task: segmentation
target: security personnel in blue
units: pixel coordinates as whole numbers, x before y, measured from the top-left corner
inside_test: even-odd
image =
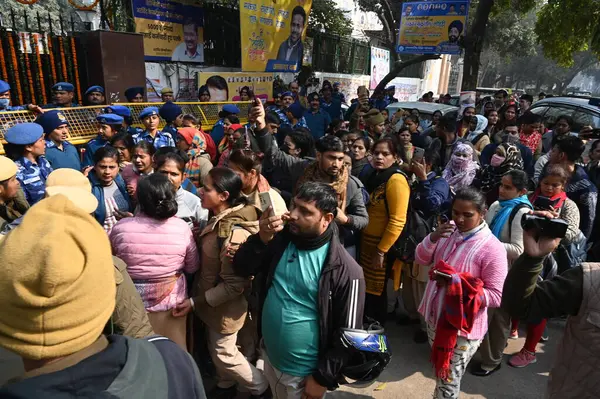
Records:
[[[175,147],[175,142],[173,137],[170,133],[162,132],[158,128],[160,122],[159,111],[158,107],[145,107],[138,116],[144,125],[145,130],[132,136],[136,144],[142,140],[144,140],[154,145],[156,149],[167,146],[170,147]]]
[[[108,145],[111,138],[121,131],[123,122],[123,118],[116,114],[109,113],[107,114],[101,114],[97,116],[98,128],[98,133],[97,137],[89,141],[88,142],[85,147],[85,151],[83,161],[83,167],[85,168],[93,165],[93,155],[98,149]]]
[[[162,105],[159,110],[159,114],[166,122],[166,126],[162,130],[163,133],[170,133],[173,137],[177,137],[177,128],[182,126],[183,122],[183,112],[181,107],[173,102],[169,101]]]
[[[44,112],[39,106],[31,104],[26,105],[12,106],[11,105],[10,85],[6,82],[0,79],[0,112],[11,111],[17,111],[28,110],[37,113]]]
[[[85,90],[83,103],[87,106],[101,105],[105,104],[105,92],[104,88],[98,85],[90,86],[86,91]]]
[[[110,105],[104,109],[104,113],[113,113],[122,117],[123,119],[122,129],[121,131],[133,136],[135,134],[142,132],[143,130],[139,128],[131,126],[133,122],[132,123],[131,110],[127,106],[119,105]]]
[[[62,168],[69,168],[81,171],[81,164],[79,154],[76,148],[67,140],[69,136],[69,130],[68,123],[63,113],[58,110],[51,110],[45,112],[36,119],[35,123],[39,124],[44,130],[46,141],[46,152],[45,156],[48,161],[54,170]]]
[[[220,119],[217,122],[213,127],[210,134],[214,142],[218,145],[223,138],[224,134],[224,128],[223,123],[225,118],[232,115],[237,115],[241,112],[238,107],[232,104],[225,104],[218,115]]]
[[[286,111],[286,115],[289,122],[290,126],[294,129],[299,127],[308,128],[308,126],[304,117],[305,109],[300,103],[295,102],[289,106]]]
[[[333,97],[333,89],[331,84],[328,80],[324,80],[321,92],[322,96],[321,103],[321,108],[327,112],[328,112],[332,120],[338,119],[339,120],[343,119],[341,104],[340,99]]]
[[[126,89],[124,93],[125,97],[127,98],[128,102],[135,103],[139,103],[144,102],[144,88],[142,87],[131,87],[127,89]]]
[[[17,164],[18,170],[16,176],[23,190],[27,202],[31,205],[35,204],[45,196],[45,183],[48,176],[53,170],[50,164],[44,156],[46,149],[44,137],[44,131],[41,125],[34,123],[19,123],[8,129],[5,134],[5,140],[9,143],[5,145],[6,154]]]
[[[312,93],[307,96],[310,108],[305,111],[304,117],[313,137],[317,139],[325,135],[326,130],[331,122],[331,118],[329,114],[320,107],[320,98],[318,93]]]
[[[73,103],[74,93],[74,88],[73,84],[66,82],[60,82],[55,84],[52,88],[52,103],[44,105],[45,106],[41,107],[47,109],[52,108],[77,107],[79,104]]]
[[[279,117],[281,121],[281,125],[283,126],[287,125],[291,125],[286,113],[288,107],[295,102],[292,92],[285,92],[281,94],[281,98],[279,106],[273,109],[273,110]]]

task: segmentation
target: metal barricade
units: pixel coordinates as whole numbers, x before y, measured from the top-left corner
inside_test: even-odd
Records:
[[[62,108],[58,109],[63,113],[69,124],[69,142],[76,145],[85,143],[98,134],[98,126],[95,118],[107,105],[97,106]],[[218,115],[224,105],[229,104],[235,104],[240,110],[238,116],[241,123],[246,123],[251,102],[213,102],[209,103],[193,102],[176,102],[182,109],[184,115],[191,114],[197,118],[204,131],[210,130],[219,119]],[[16,123],[33,122],[36,116],[28,111],[9,111],[0,113],[0,153],[4,153],[3,144],[5,131]],[[163,103],[118,103],[117,105],[123,105],[129,107],[131,111],[133,126],[139,127],[143,126],[138,116],[143,109],[150,106],[160,107]],[[159,129],[165,127],[165,121],[161,117]]]

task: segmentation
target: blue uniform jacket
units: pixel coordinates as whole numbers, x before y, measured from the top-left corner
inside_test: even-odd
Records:
[[[46,140],[46,152],[45,156],[54,170],[62,168],[70,168],[81,172],[81,163],[79,153],[76,148],[76,147],[67,141],[62,142],[63,150],[62,150],[51,140]]]
[[[145,130],[143,132],[133,135],[133,139],[136,144],[142,140],[144,140],[152,144],[156,149],[167,146],[170,147],[175,147],[175,142],[172,135],[169,133],[163,132],[159,130],[156,134],[154,138]]]
[[[342,113],[341,110],[341,102],[339,99],[333,98],[331,102],[332,103],[327,103],[323,100],[321,100],[321,109],[325,110],[330,116],[332,120],[338,119],[339,120],[343,119]]]
[[[175,140],[177,136],[177,128],[172,125],[166,125],[162,130],[163,133],[169,133]]]
[[[94,211],[94,216],[99,223],[103,225],[106,218],[106,211],[103,186],[101,182],[92,170],[87,177],[92,185],[92,193],[98,201],[98,206],[95,212]],[[129,195],[126,189],[126,183],[119,173],[114,180],[123,197],[127,200],[128,204],[128,211],[132,211],[133,209]]]
[[[85,151],[83,159],[83,164],[81,165],[85,168],[94,164],[93,159],[93,154],[99,149],[107,145],[109,143],[99,134],[97,137],[89,141],[85,146]]]
[[[29,159],[22,157],[15,161],[17,165],[18,169],[16,176],[22,188],[29,205],[33,205],[43,198],[45,195],[45,183],[48,176],[53,170],[50,164],[43,155],[37,158],[37,164],[32,163]]]
[[[320,108],[316,113],[313,113],[312,110],[306,110],[304,117],[313,137],[317,139],[324,136],[327,128],[331,122],[331,116],[327,112]]]
[[[452,199],[449,185],[445,179],[437,176],[434,172],[430,172],[427,176],[427,180],[417,182],[415,187],[412,192],[412,197],[411,199],[414,209],[421,211],[426,218],[436,215],[444,214],[450,209]]]
[[[218,145],[224,136],[224,132],[223,119],[220,119],[213,127],[211,131],[210,135],[216,145],[218,146]]]

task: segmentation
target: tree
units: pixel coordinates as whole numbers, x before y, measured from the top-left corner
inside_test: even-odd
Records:
[[[382,0],[378,1],[368,0],[356,0],[361,10],[368,12],[375,12],[383,26],[383,29],[381,38],[384,45],[390,52],[392,59],[399,61],[400,59],[398,53],[396,52],[397,32],[400,23],[402,3],[402,0]]]
[[[309,15],[308,28],[317,31],[323,30],[328,33],[340,36],[349,36],[352,32],[352,21],[346,16],[347,12],[339,9],[333,0],[314,0],[312,4],[312,8]]]

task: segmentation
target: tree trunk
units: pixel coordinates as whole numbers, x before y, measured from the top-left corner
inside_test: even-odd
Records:
[[[480,0],[477,8],[475,17],[472,26],[467,35],[463,40],[465,50],[464,55],[464,65],[462,87],[462,91],[475,90],[478,82],[479,64],[481,54],[483,47],[485,33],[490,14],[495,0]]]
[[[424,61],[436,59],[440,59],[442,57],[437,54],[424,54],[403,62],[397,61],[391,71],[381,80],[373,92],[373,94],[384,89],[389,82],[399,75],[400,72],[407,67],[414,64],[420,63]]]

